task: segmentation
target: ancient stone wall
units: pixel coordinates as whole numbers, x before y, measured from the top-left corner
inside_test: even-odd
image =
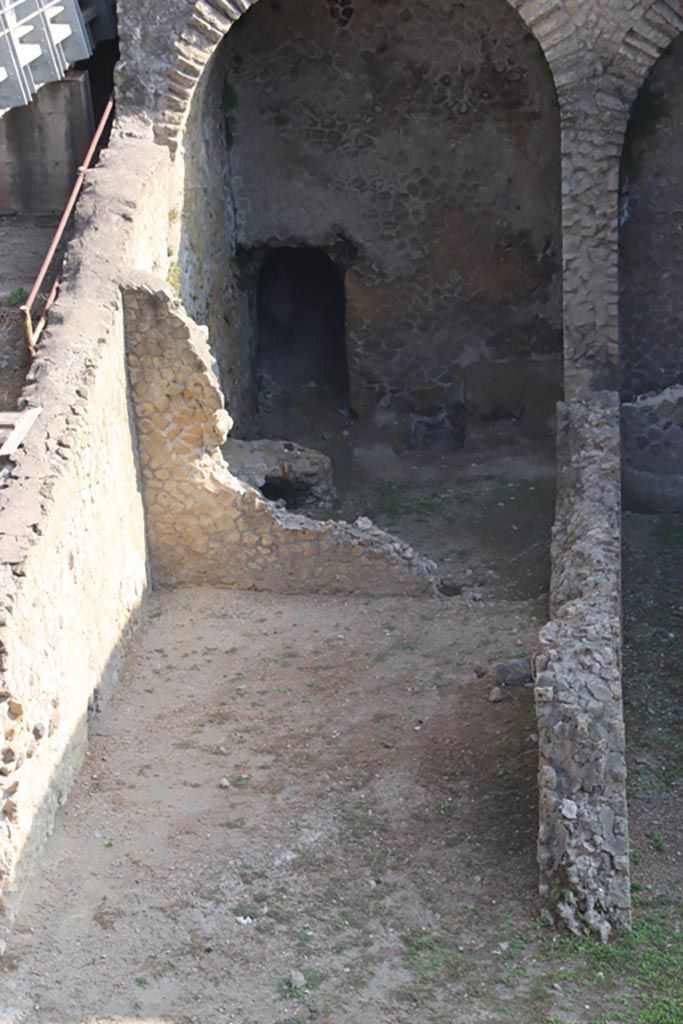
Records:
[[[217,361],[220,380],[237,431],[243,435],[248,432],[254,409],[255,392],[254,357],[250,327],[248,295],[237,287],[235,252],[235,208],[231,199],[230,168],[226,155],[225,116],[222,109],[224,77],[216,60],[212,60],[198,87],[188,119],[181,152],[177,160],[176,205],[173,215],[178,220],[171,230],[177,252],[177,279],[173,282],[189,313],[197,322],[208,325],[212,349]]]
[[[643,395],[635,401],[622,403],[622,431],[623,494],[625,507],[632,511],[674,512],[683,510],[683,385],[677,384],[658,393]]]
[[[70,246],[59,304],[44,335],[21,402],[44,410],[20,450],[0,467],[0,725],[3,735],[0,751],[0,949],[28,859],[51,827],[56,806],[64,801],[86,748],[88,705],[111,688],[116,678],[119,643],[135,620],[149,581],[143,504],[136,461],[136,445],[128,399],[123,342],[123,320],[117,282],[122,262],[134,254],[152,264],[152,244],[141,245],[141,236],[157,237],[151,221],[148,234],[142,221],[146,209],[156,217],[158,206],[147,204],[146,188],[159,197],[168,161],[157,147],[129,138],[124,145],[113,145],[83,196],[77,222],[77,240]]]
[[[154,578],[159,584],[199,584],[289,593],[315,593],[434,594],[434,567],[404,543],[361,519],[354,525],[318,521],[284,512],[231,474],[220,449],[232,424],[213,367],[205,329],[195,326],[164,283],[150,276],[136,275],[124,289],[127,352],[139,438],[149,540]]]
[[[201,120],[207,153],[203,207],[214,210],[223,246],[216,275],[209,253],[195,250],[216,315],[210,336],[221,330],[220,313],[237,316],[229,268],[236,260],[246,294],[255,293],[257,267],[270,246],[307,244],[333,253],[345,271],[347,345],[352,408],[369,417],[380,403],[382,412],[446,417],[457,430],[465,408],[470,419],[507,415],[546,433],[561,391],[559,117],[551,76],[540,48],[508,5],[497,0],[471,0],[455,6],[429,0],[405,6],[360,0],[341,13],[323,0],[293,0],[285,6],[257,3],[228,34],[211,61],[192,106],[190,135],[184,139],[184,159],[196,163],[195,122]],[[250,383],[242,349],[255,329],[243,316],[228,363],[244,365],[242,391]],[[196,237],[195,216],[186,222]]]
[[[619,427],[619,399],[616,393],[599,394],[559,406],[558,461],[558,507],[552,542],[551,621],[542,631],[540,652],[535,661],[535,692],[539,731],[539,862],[542,891],[557,918],[575,935],[591,934],[603,940],[630,927],[630,895],[625,750],[621,679],[621,600],[620,555],[621,521]]]

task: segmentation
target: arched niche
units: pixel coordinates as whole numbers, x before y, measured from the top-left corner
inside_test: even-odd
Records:
[[[683,84],[683,37],[677,39],[660,57],[643,84],[631,111],[622,157],[620,195],[620,384],[622,400],[625,505],[633,509],[662,511],[683,509],[683,303]]]
[[[210,59],[194,95],[179,158],[183,171],[178,286],[191,313],[209,325],[227,399],[239,431],[247,432],[253,415],[256,383],[256,280],[251,253],[269,248],[307,246],[327,252],[343,270],[346,299],[346,336],[351,405],[360,418],[395,416],[399,431],[409,431],[411,418],[461,438],[466,430],[501,420],[514,432],[549,434],[562,384],[559,110],[551,74],[538,43],[506,0],[467,0],[457,5],[428,0],[415,4],[379,4],[364,0],[341,6],[322,0],[258,1],[231,29]]]

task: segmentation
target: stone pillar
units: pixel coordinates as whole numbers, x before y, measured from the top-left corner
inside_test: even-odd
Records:
[[[563,293],[565,389],[567,399],[580,397],[597,390],[618,390],[619,366],[619,182],[620,161],[627,116],[622,100],[599,90],[593,80],[560,93],[562,120]]]

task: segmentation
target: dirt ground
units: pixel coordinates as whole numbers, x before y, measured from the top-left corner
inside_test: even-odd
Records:
[[[676,519],[662,527],[648,517],[627,517],[626,662],[631,752],[636,930],[611,948],[559,939],[541,922],[535,871],[536,741],[531,691],[508,690],[502,703],[488,702],[490,679],[479,675],[503,659],[531,651],[546,613],[544,565],[554,485],[547,464],[500,448],[484,465],[473,453],[459,464],[421,457],[409,488],[392,459],[381,475],[360,444],[357,459],[358,492],[346,493],[337,512],[361,506],[439,559],[463,590],[448,599],[285,598],[199,589],[157,593],[129,649],[112,702],[93,714],[90,757],[35,871],[8,954],[0,963],[1,1024],[294,1024],[469,1024],[510,1021],[524,1024],[682,1024],[683,1015],[683,930],[681,926],[681,752],[677,629],[683,573],[683,528]]]
[[[533,894],[534,745],[530,694],[517,691],[500,705],[489,704],[474,666],[529,647],[535,630],[527,608],[471,608],[465,601],[286,599],[206,590],[162,594],[132,646],[117,695],[95,725],[91,753],[79,786],[62,814],[37,883],[21,917],[3,983],[6,1021],[82,1021],[136,1018],[180,1022],[367,1021],[413,1021],[418,1008],[426,1020],[448,1020],[463,964],[470,975],[468,1000],[475,1014],[481,996],[480,957],[485,951],[492,990],[504,1004],[510,996],[499,942],[516,940],[513,920]],[[301,987],[291,984],[293,970],[303,974]]]

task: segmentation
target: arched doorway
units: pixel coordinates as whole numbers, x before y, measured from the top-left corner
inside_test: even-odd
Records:
[[[238,431],[250,432],[255,388],[254,271],[242,265],[240,253],[282,247],[334,250],[345,246],[346,335],[351,406],[363,422],[394,423],[397,445],[445,440],[446,448],[486,429],[509,437],[552,436],[555,403],[562,393],[559,112],[552,78],[541,49],[505,0],[471,0],[454,6],[426,0],[416,10],[367,2],[350,6],[341,21],[333,4],[294,0],[285,6],[258,2],[240,19],[215,51],[196,94],[185,143],[186,197],[181,257],[182,289],[208,321]],[[195,273],[203,253],[203,274]]]

